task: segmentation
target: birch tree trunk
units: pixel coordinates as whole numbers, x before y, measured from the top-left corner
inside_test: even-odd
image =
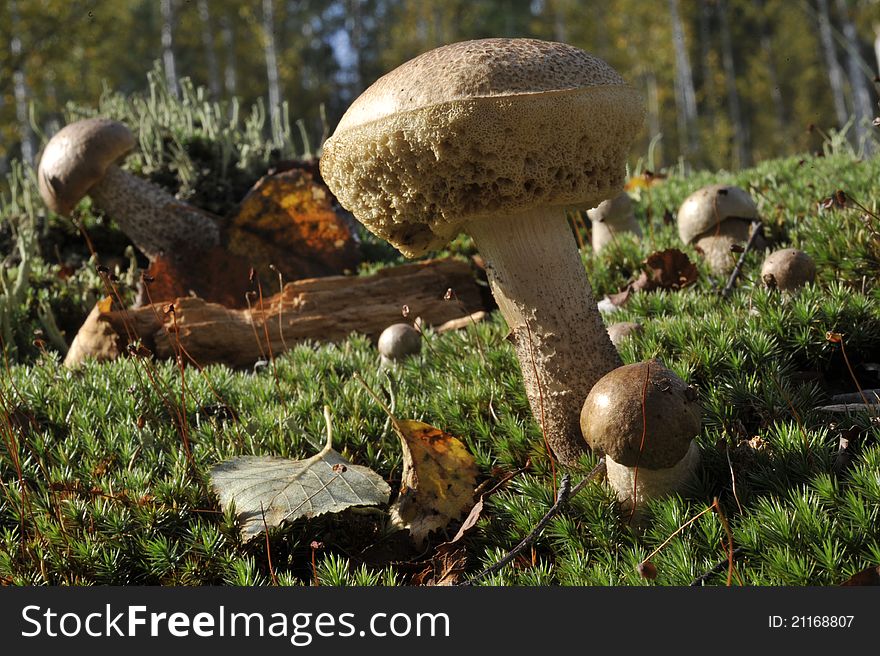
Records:
[[[721,37],[722,53],[722,62],[725,74],[728,112],[733,129],[735,168],[743,168],[749,165],[750,160],[747,129],[743,121],[740,98],[736,85],[736,73],[730,26],[727,0],[719,0],[718,8]]]
[[[715,83],[710,64],[710,56],[712,39],[710,26],[712,10],[712,5],[706,0],[700,0],[699,25],[701,69],[702,79],[701,81],[705,96],[708,100],[703,110],[705,114],[713,114],[713,106],[716,96]]]
[[[831,26],[829,8],[827,0],[817,0],[817,16],[820,38],[828,72],[834,106],[837,119],[838,127],[842,128],[848,121],[843,80],[843,71],[837,59]]]
[[[22,54],[22,43],[19,35],[21,31],[20,19],[17,0],[9,0],[11,34],[10,49],[15,67],[13,73],[13,88],[16,111],[16,117],[21,145],[21,155],[23,162],[33,166],[35,154],[35,146],[33,132],[30,125],[29,114],[29,95],[24,68],[24,58]]]
[[[234,25],[228,14],[224,13],[220,19],[221,27],[221,39],[223,48],[226,54],[224,65],[224,88],[227,95],[232,97],[237,95],[237,63],[235,51],[236,43]]]
[[[645,75],[647,114],[647,124],[649,132],[649,136],[651,143],[661,132],[660,110],[659,97],[659,91],[657,78],[654,70],[649,70]],[[655,147],[655,160],[652,166],[656,166],[657,161],[663,162],[662,153],[662,144]],[[657,153],[658,149],[661,153]]]
[[[217,99],[220,95],[221,89],[215,42],[209,5],[207,0],[198,0],[197,5],[197,9],[201,25],[201,36],[205,54],[205,59],[208,71],[208,87],[212,98]]]
[[[760,29],[761,33],[760,38],[761,48],[764,53],[766,62],[768,79],[770,84],[770,93],[779,130],[783,130],[786,123],[787,113],[783,96],[781,91],[778,73],[774,59],[775,50],[772,35],[772,30],[766,16],[766,1],[760,0]]]
[[[845,0],[836,0],[836,6],[842,28],[847,56],[847,67],[853,99],[853,106],[854,124],[857,144],[861,145],[866,156],[872,156],[875,150],[872,136],[872,130],[869,126],[873,113],[873,105],[872,96],[861,68],[861,56],[859,52],[860,40],[855,26],[850,16]]]
[[[264,53],[267,69],[269,112],[273,143],[279,147],[283,144],[281,109],[281,99],[275,37],[275,26],[273,0],[262,0],[262,18],[264,37]]]
[[[173,13],[172,0],[160,0],[160,7],[162,23],[161,28],[161,41],[163,53],[163,62],[168,89],[171,95],[176,98],[179,98],[178,82],[173,45],[173,37],[174,17]]]
[[[678,0],[669,0],[670,15],[672,23],[673,41],[675,56],[675,89],[679,147],[681,155],[687,160],[693,158],[699,147],[699,141],[697,131],[697,113],[692,71],[684,38],[684,31],[679,12]]]

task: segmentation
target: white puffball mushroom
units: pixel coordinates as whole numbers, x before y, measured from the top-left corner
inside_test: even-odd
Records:
[[[608,483],[614,488],[621,504],[628,509],[640,506],[648,499],[665,496],[682,490],[692,478],[699,464],[699,451],[694,441],[701,428],[701,412],[696,393],[674,373],[656,360],[622,366],[605,375],[594,386],[585,400],[581,415],[581,426],[585,439],[593,450],[605,454]]]
[[[765,286],[774,287],[782,291],[792,291],[814,281],[816,273],[816,267],[814,262],[808,254],[800,250],[792,248],[788,248],[775,251],[766,257],[761,270],[761,276]]]
[[[592,224],[592,245],[594,252],[598,252],[614,240],[615,235],[628,232],[641,236],[641,229],[635,217],[631,198],[625,191],[612,198],[605,200],[596,207],[587,211],[587,215]]]
[[[383,364],[399,361],[411,355],[419,354],[421,347],[421,334],[411,325],[407,323],[397,323],[389,326],[381,333],[377,345]]]

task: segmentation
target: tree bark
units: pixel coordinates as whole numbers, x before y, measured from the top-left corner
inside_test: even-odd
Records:
[[[264,53],[267,71],[268,89],[269,114],[273,144],[277,147],[281,147],[284,141],[283,137],[281,111],[281,98],[275,34],[275,26],[273,0],[262,0],[262,20],[264,36]]]
[[[219,98],[221,91],[220,77],[213,29],[209,5],[207,0],[198,0],[197,4],[197,8],[201,26],[201,35],[208,72],[208,87],[212,98],[215,99]]]
[[[160,0],[160,8],[162,21],[161,30],[161,41],[163,53],[163,62],[168,90],[173,97],[178,98],[179,94],[178,82],[173,44],[174,18],[172,0]]]
[[[697,121],[697,111],[692,71],[685,41],[684,30],[680,16],[678,0],[669,0],[669,5],[675,57],[675,91],[677,112],[679,148],[681,156],[687,160],[691,159],[696,155],[699,148],[699,139]]]
[[[844,77],[842,69],[837,58],[831,26],[829,8],[827,0],[817,0],[817,18],[821,43],[826,63],[838,127],[842,128],[848,122],[848,113],[846,107],[844,85],[843,81]]]
[[[163,359],[176,357],[180,347],[200,365],[222,363],[235,367],[250,367],[271,355],[276,356],[302,340],[331,342],[344,340],[354,331],[375,340],[388,325],[406,320],[401,311],[407,306],[409,321],[419,316],[426,325],[438,325],[468,315],[484,307],[483,296],[468,263],[448,259],[409,264],[383,270],[371,276],[332,276],[295,281],[285,285],[283,291],[262,301],[253,300],[249,309],[233,309],[195,297],[184,297],[174,300],[174,313],[165,313],[168,303],[156,304],[124,310],[107,311],[99,305],[80,330],[65,360],[65,366],[74,366],[89,358],[109,361],[124,353],[131,339],[140,339],[155,356]],[[456,300],[444,300],[447,289],[453,289]]]

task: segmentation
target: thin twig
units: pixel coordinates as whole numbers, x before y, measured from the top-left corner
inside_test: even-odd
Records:
[[[706,572],[693,580],[688,586],[692,587],[700,586],[713,575],[720,572],[729,566],[731,557],[739,555],[742,551],[743,547],[736,547],[735,549],[722,559],[718,561],[715,565]]]
[[[602,475],[605,471],[605,461],[603,457],[599,462],[577,485],[572,488],[570,474],[566,473],[561,480],[557,497],[555,502],[530,533],[499,561],[472,577],[462,582],[460,586],[469,586],[488,576],[495,574],[502,569],[527,548],[531,546],[554,516],[566,505],[568,501],[579,493],[588,483]]]
[[[730,275],[726,284],[721,293],[722,298],[728,298],[731,294],[736,281],[740,275],[747,256],[750,251],[754,246],[755,241],[763,225],[761,221],[757,220],[752,222],[749,238],[733,270]]]

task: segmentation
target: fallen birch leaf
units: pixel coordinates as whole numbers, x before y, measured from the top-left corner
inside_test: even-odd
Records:
[[[337,513],[352,506],[371,506],[387,503],[391,488],[377,473],[366,467],[352,464],[332,448],[332,435],[329,422],[329,411],[325,409],[328,426],[327,444],[318,454],[302,461],[269,456],[242,456],[215,465],[210,472],[211,483],[224,510],[234,503],[242,537],[246,541],[262,533],[265,527],[277,527],[283,522],[290,522],[301,517],[313,517],[327,513]]]
[[[477,471],[475,461],[462,442],[430,425],[417,421],[395,419],[393,423],[401,440],[403,452],[403,470],[400,494],[391,509],[392,522],[401,528],[407,528],[417,546],[421,546],[432,531],[444,528],[472,507]]]

